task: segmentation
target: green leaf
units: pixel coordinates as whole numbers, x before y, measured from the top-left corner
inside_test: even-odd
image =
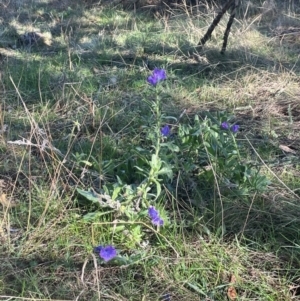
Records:
[[[112,200],[114,200],[115,201],[117,197],[118,197],[120,192],[122,189],[122,187],[118,186],[114,188],[112,196]]]
[[[87,166],[91,166],[94,165],[90,162],[86,160],[81,160],[80,163],[83,163]]]
[[[161,147],[167,147],[170,151],[175,152],[179,152],[180,150],[180,148],[172,142],[169,142],[165,143],[161,143]]]
[[[83,216],[83,221],[86,222],[92,222],[99,221],[99,218],[104,215],[112,213],[114,211],[108,211],[104,212],[92,212],[88,213]]]
[[[152,180],[156,185],[157,191],[156,196],[156,200],[158,198],[161,193],[161,185],[156,179],[152,179]]]
[[[161,168],[157,174],[158,175],[167,175],[168,178],[171,179],[173,178],[173,173],[172,168],[168,165],[166,166],[162,168]]]
[[[119,209],[120,207],[120,202],[116,201],[113,200],[109,195],[103,194],[99,194],[95,192],[92,188],[90,190],[86,191],[77,188],[77,192],[84,197],[92,202],[101,206],[102,207],[107,207],[115,209]]]
[[[117,178],[118,184],[122,186],[123,184],[123,183],[119,176],[117,176]]]
[[[93,202],[94,203],[98,204],[99,202],[99,197],[97,193],[92,189],[88,191],[80,190],[82,189],[77,188],[77,192],[88,200]]]
[[[193,283],[188,282],[185,284],[194,290],[199,294],[207,297],[207,294],[202,290],[201,290],[197,284],[193,284]]]
[[[155,154],[153,154],[151,159],[150,164],[151,168],[156,172],[160,170],[161,166],[162,163],[160,158]]]

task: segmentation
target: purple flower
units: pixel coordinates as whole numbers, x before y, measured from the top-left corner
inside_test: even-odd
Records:
[[[238,125],[234,125],[231,127],[231,131],[234,133],[236,133],[239,129],[240,126]]]
[[[94,251],[100,254],[98,255],[106,262],[114,258],[117,254],[116,250],[113,246],[109,245],[104,247],[100,245],[100,246],[94,248]]]
[[[155,218],[159,217],[159,213],[158,212],[155,208],[155,207],[152,206],[148,208],[148,214],[151,219],[155,219]]]
[[[162,127],[160,131],[161,131],[162,136],[166,137],[170,135],[170,127],[168,125],[164,125],[166,126]]]
[[[158,212],[155,208],[156,207],[150,206],[148,210],[148,214],[151,219],[152,224],[156,225],[157,226],[163,226],[164,222],[163,219],[161,219]]]
[[[103,247],[104,246],[100,245],[96,247],[94,247],[94,252],[96,253],[100,253],[100,252]]]
[[[162,220],[159,216],[151,220],[152,224],[158,226],[163,226],[164,223],[163,218]]]
[[[147,78],[148,83],[149,83],[153,86],[154,86],[161,81],[166,79],[166,71],[163,69],[154,68],[152,75]]]
[[[221,129],[226,130],[230,129],[229,128],[229,126],[228,122],[222,122],[221,125]]]

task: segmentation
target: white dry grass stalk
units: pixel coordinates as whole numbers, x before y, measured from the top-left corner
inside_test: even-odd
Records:
[[[49,150],[53,151],[59,155],[62,156],[64,156],[59,149],[58,149],[54,147],[50,144],[49,140],[44,138],[42,141],[42,144],[37,144],[33,143],[27,139],[23,138],[22,140],[8,141],[7,142],[8,144],[12,144],[22,146],[32,146],[37,148],[42,152],[48,149]]]

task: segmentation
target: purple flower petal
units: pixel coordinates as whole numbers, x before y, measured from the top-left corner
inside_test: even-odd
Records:
[[[170,130],[171,130],[169,126],[167,125],[166,125],[162,128],[161,129],[161,134],[165,137],[169,136],[170,134]]]
[[[221,129],[226,130],[230,129],[229,128],[229,126],[228,122],[222,122],[221,125]]]
[[[161,69],[155,68],[153,72],[153,76],[155,76],[158,81],[158,82],[166,79],[166,71],[163,69]]]
[[[163,218],[162,220],[159,216],[155,218],[154,218],[151,220],[152,224],[156,225],[157,226],[163,226],[164,223]]]
[[[240,126],[238,125],[234,125],[231,127],[231,131],[234,133],[236,133],[239,129]]]
[[[155,207],[152,206],[148,208],[148,214],[151,219],[154,219],[159,217],[159,213],[158,212],[155,208]]]
[[[147,79],[148,83],[149,83],[153,86],[155,86],[157,83],[157,81],[155,77],[151,75],[151,77],[150,75]]]
[[[104,246],[101,245],[94,247],[94,252],[96,253],[100,253],[100,252],[103,247]]]
[[[161,81],[166,79],[166,71],[163,69],[161,69],[155,68],[152,73],[152,75],[147,78],[148,83],[149,83],[153,86],[154,86]]]
[[[109,245],[105,247],[102,247],[101,251],[100,249],[100,251],[99,256],[106,262],[114,258],[117,254],[116,250],[113,246]]]
[[[164,222],[162,218],[161,219],[157,210],[156,210],[154,206],[152,206],[148,208],[148,214],[151,219],[152,224],[156,225],[157,226],[163,226]]]

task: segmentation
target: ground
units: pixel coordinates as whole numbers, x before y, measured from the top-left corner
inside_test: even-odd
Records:
[[[203,0],[191,7],[180,3],[175,6],[159,6],[151,2],[67,1],[26,1],[11,0],[0,3],[0,258],[0,300],[227,300],[298,300],[300,292],[299,231],[299,182],[300,111],[299,60],[300,38],[299,18],[300,8],[295,1],[243,2],[234,23],[225,55],[220,54],[222,38],[229,15],[224,16],[203,49],[196,47],[219,9]],[[200,134],[197,149],[180,142],[182,130],[194,131],[198,119],[203,129],[222,137],[223,133],[212,121],[228,118],[228,122],[241,126],[228,147],[239,151],[244,183],[237,190],[233,179],[224,184],[230,173],[222,157],[210,155],[208,140]],[[119,259],[114,262],[103,263],[93,248],[100,244],[113,244],[118,249]],[[154,227],[149,220],[145,205],[149,202],[157,207],[165,222],[164,227]],[[166,69],[167,79],[154,88],[145,81],[155,67]],[[173,174],[150,176],[156,167],[151,166],[151,159],[159,147],[159,158],[166,169],[171,166]],[[155,130],[166,123],[171,126],[171,137],[155,139]],[[246,175],[249,170],[258,172],[248,177],[258,182],[246,187]],[[125,205],[117,210],[113,206],[114,197]],[[197,130],[189,138],[198,137]],[[260,186],[258,179],[267,181]],[[154,106],[159,99],[159,110]]]

